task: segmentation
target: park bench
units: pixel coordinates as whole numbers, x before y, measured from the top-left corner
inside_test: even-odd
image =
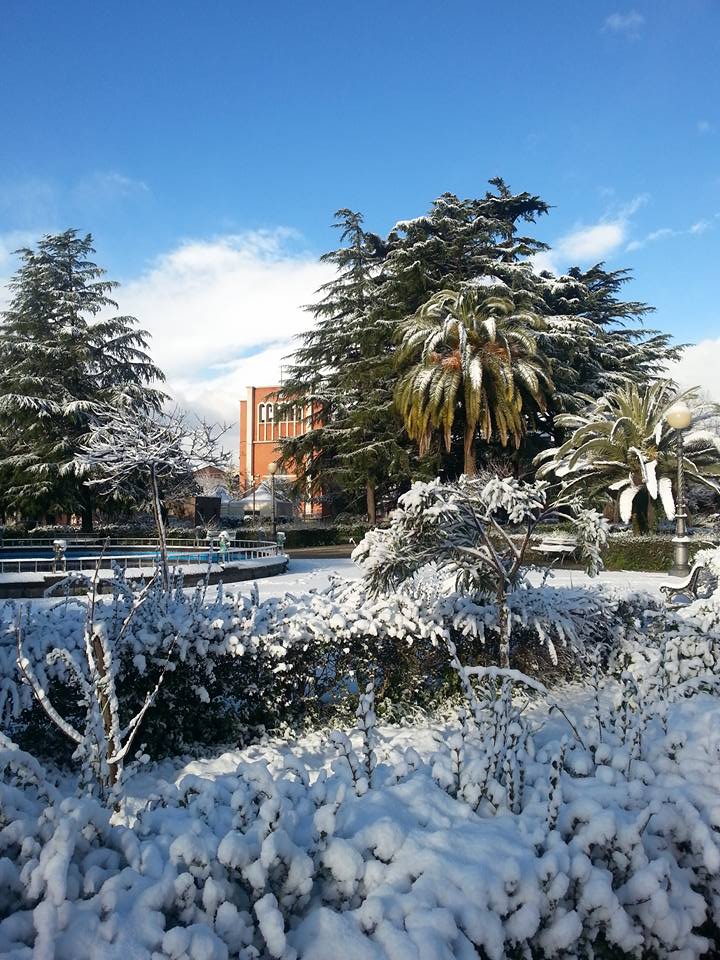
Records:
[[[546,556],[559,557],[561,564],[567,556],[575,556],[578,546],[577,538],[572,535],[559,535],[544,535],[539,537],[532,545],[532,551]]]
[[[672,606],[682,606],[695,600],[708,597],[717,586],[717,578],[709,568],[702,562],[697,562],[692,566],[688,577],[673,584],[665,584],[660,587],[661,592],[665,595],[666,602]]]

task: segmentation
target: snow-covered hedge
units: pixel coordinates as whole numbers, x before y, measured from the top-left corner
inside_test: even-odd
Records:
[[[167,662],[165,677],[137,739],[153,757],[181,752],[191,744],[246,741],[264,731],[327,722],[353,705],[358,687],[374,677],[384,705],[427,706],[457,687],[448,662],[448,645],[454,644],[466,660],[485,664],[498,663],[498,611],[496,603],[456,591],[432,565],[390,596],[369,595],[364,582],[339,582],[316,594],[259,600],[256,593],[230,595],[221,589],[206,598],[201,588],[191,597],[179,590],[169,595],[155,588],[137,609],[127,630],[121,627],[135,596],[121,580],[113,598],[96,597],[93,618],[114,652],[113,667],[121,718],[125,723],[139,711]],[[548,680],[570,675],[583,648],[605,646],[632,628],[633,619],[616,599],[601,592],[549,586],[517,589],[508,600],[511,651],[521,667]],[[39,681],[60,713],[77,726],[84,714],[70,657],[85,674],[84,633],[86,611],[75,598],[33,607],[23,618],[23,648]],[[0,639],[0,722],[31,752],[58,757],[69,753],[17,669],[17,626],[14,606],[7,604]]]
[[[114,817],[92,799],[77,799],[49,784],[36,762],[4,740],[0,748],[0,954],[9,960],[91,960],[132,956],[141,960],[295,960],[333,960],[339,955],[370,960],[538,957],[642,956],[695,958],[707,951],[720,919],[720,814],[715,787],[720,775],[720,703],[707,693],[687,700],[682,691],[624,674],[621,684],[564,701],[565,717],[541,721],[542,711],[523,711],[521,688],[501,670],[465,673],[475,685],[468,711],[431,741],[431,730],[377,730],[371,692],[363,697],[355,740],[341,733],[275,749],[198,763],[167,782],[146,776]]]
[[[292,722],[314,706],[322,679],[317,675],[318,651],[309,647],[315,636],[296,619],[293,599],[260,601],[254,591],[247,595],[226,595],[221,588],[206,600],[202,586],[190,597],[180,589],[165,595],[158,582],[140,604],[138,591],[131,590],[118,574],[114,598],[96,597],[93,606],[93,629],[106,639],[113,655],[112,668],[122,717],[126,720],[135,715],[167,664],[164,681],[144,722],[141,738],[155,755],[177,752],[195,741],[238,740],[264,729]],[[51,702],[71,721],[81,724],[84,708],[78,701],[78,673],[88,676],[83,637],[87,612],[77,598],[71,597],[27,610],[22,617],[23,649],[41,686],[47,691]],[[0,639],[0,723],[35,751],[54,754],[60,742],[17,667],[17,618],[14,605],[4,606],[3,630]],[[124,618],[136,606],[129,628],[123,629]]]
[[[671,534],[636,535],[630,532],[617,532],[609,536],[607,545],[603,553],[603,561],[607,570],[627,570],[667,572],[673,564],[673,547]],[[691,560],[695,559],[697,553],[707,548],[708,544],[715,542],[717,538],[697,535],[690,541],[689,548]]]

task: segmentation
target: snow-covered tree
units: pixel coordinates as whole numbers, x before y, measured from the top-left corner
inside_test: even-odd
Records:
[[[117,284],[104,279],[104,271],[88,258],[94,253],[91,235],[81,236],[74,230],[43,237],[34,249],[20,249],[21,266],[9,285],[11,297],[0,324],[0,468],[5,476],[7,504],[35,518],[43,512],[82,512],[84,529],[92,529],[93,492],[83,484],[75,468],[75,456],[92,412],[98,405],[124,403],[140,412],[159,408],[164,398],[155,385],[165,379],[147,354],[148,334],[137,328],[135,318],[127,316],[106,317],[108,311],[118,306],[110,296]]]
[[[518,448],[526,430],[526,419],[535,411],[545,412],[547,394],[552,388],[547,360],[537,350],[537,331],[544,326],[542,319],[505,288],[500,291],[476,285],[466,285],[459,291],[444,290],[434,295],[413,315],[400,325],[401,348],[398,362],[409,360],[413,364],[397,385],[397,400],[408,434],[419,443],[421,455],[428,450],[434,432],[442,433],[447,452],[451,449],[453,429],[456,419],[463,421],[464,474],[474,476],[476,469],[475,443],[477,434],[487,442],[495,438],[504,447],[511,442]]]
[[[229,454],[219,450],[219,440],[226,429],[200,420],[192,427],[184,412],[156,413],[140,416],[133,407],[117,406],[94,410],[87,433],[79,447],[75,463],[78,472],[88,487],[99,487],[119,495],[131,496],[137,500],[149,500],[155,521],[161,557],[161,575],[165,590],[171,586],[164,518],[164,506],[166,501],[192,489],[194,472],[204,466],[224,467],[229,462]]]
[[[540,334],[540,347],[550,360],[555,387],[551,409],[555,413],[574,412],[583,404],[583,397],[598,399],[629,381],[640,385],[664,377],[668,363],[677,360],[682,351],[682,346],[673,344],[670,336],[646,327],[643,321],[655,309],[642,302],[622,299],[622,290],[631,278],[627,269],[608,271],[600,263],[586,270],[574,267],[558,278],[547,272],[538,277],[538,292],[544,303],[543,313],[547,321],[546,332]]]
[[[371,523],[375,522],[377,497],[397,496],[397,485],[409,482],[410,468],[409,442],[403,435],[402,422],[392,404],[395,381],[393,333],[380,302],[384,245],[380,238],[364,229],[362,214],[344,209],[337,211],[335,227],[341,231],[341,245],[320,259],[336,268],[336,276],[318,290],[319,301],[307,308],[316,320],[295,353],[279,395],[281,401],[292,409],[298,404],[307,412],[306,432],[297,437],[280,438],[283,459],[314,496],[338,494],[352,510],[363,500]]]
[[[142,708],[122,727],[116,687],[117,651],[138,613],[156,586],[154,577],[141,589],[135,592],[121,579],[116,579],[113,585],[123,587],[125,602],[130,597],[126,613],[120,622],[115,621],[116,633],[112,638],[108,633],[108,623],[95,616],[98,587],[99,564],[92,580],[73,575],[73,586],[83,579],[87,587],[87,596],[82,603],[86,609],[83,633],[83,663],[63,645],[50,651],[49,660],[61,661],[68,671],[71,685],[75,688],[85,712],[85,724],[79,729],[56,709],[25,648],[24,640],[25,620],[29,615],[29,610],[19,610],[16,625],[17,662],[19,671],[51,723],[76,746],[74,756],[82,765],[88,784],[96,786],[104,797],[121,782],[125,761],[129,755],[146,713],[153,703],[164,678],[174,643],[169,645],[158,681],[145,697]]]
[[[701,399],[696,389],[680,392],[671,381],[658,381],[647,385],[626,384],[587,404],[585,409],[576,414],[565,414],[556,418],[559,426],[572,432],[566,443],[542,453],[537,459],[539,477],[556,476],[568,492],[581,491],[585,496],[609,498],[612,494],[619,495],[620,518],[627,523],[632,519],[638,532],[647,531],[649,504],[659,500],[668,519],[673,519],[675,514],[673,490],[677,475],[677,434],[666,422],[666,413],[673,404],[682,400],[690,406],[693,413],[693,424],[683,437],[685,472],[688,479],[720,492],[720,435],[715,428],[719,406]]]
[[[401,499],[387,527],[369,531],[353,553],[353,559],[362,565],[367,586],[373,593],[391,592],[428,564],[435,563],[454,580],[454,588],[493,599],[497,603],[501,666],[510,667],[510,642],[508,596],[524,582],[524,567],[530,542],[539,523],[552,519],[574,523],[580,553],[587,563],[588,572],[595,573],[601,568],[600,550],[607,538],[607,523],[594,511],[585,509],[578,497],[567,497],[551,500],[549,484],[542,482],[528,484],[509,478],[462,478],[455,484],[417,482]]]
[[[526,192],[514,193],[497,177],[482,197],[465,199],[447,192],[435,200],[426,214],[397,222],[384,238],[365,229],[361,214],[344,209],[337,213],[343,244],[322,259],[337,268],[337,275],[319,291],[319,300],[309,308],[317,323],[303,336],[280,395],[288,403],[313,401],[310,429],[303,437],[280,440],[284,458],[303,481],[313,480],[317,493],[345,489],[349,506],[365,498],[371,519],[375,498],[390,499],[408,486],[409,477],[456,476],[471,466],[465,455],[464,391],[455,389],[458,376],[451,342],[437,350],[436,370],[418,370],[419,392],[434,390],[423,410],[442,427],[431,431],[433,441],[418,461],[417,443],[404,428],[407,422],[393,398],[401,381],[407,388],[416,356],[397,345],[410,321],[437,307],[436,298],[475,289],[488,297],[511,300],[528,321],[522,334],[535,345],[527,362],[534,368],[540,360],[554,386],[544,412],[535,400],[512,418],[522,426],[521,450],[512,454],[514,472],[529,463],[537,450],[564,438],[551,419],[555,413],[576,411],[579,393],[597,398],[627,379],[642,384],[659,375],[680,350],[667,337],[638,324],[652,308],[620,296],[628,271],[606,271],[600,263],[585,271],[573,267],[563,277],[537,271],[534,258],[548,248],[526,228],[550,209],[541,198]],[[488,465],[508,456],[498,439],[484,439],[475,452],[481,464]],[[420,439],[427,437],[425,417],[410,420],[410,428]]]

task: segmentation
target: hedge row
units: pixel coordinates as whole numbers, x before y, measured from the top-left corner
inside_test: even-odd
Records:
[[[364,536],[368,528],[367,525],[357,524],[359,525],[341,525],[330,527],[317,527],[293,528],[286,530],[279,528],[286,534],[285,547],[291,548],[314,547],[358,543]]]
[[[606,570],[646,571],[651,572],[666,572],[673,566],[673,545],[671,537],[638,537],[632,538],[625,535],[611,537],[603,556]],[[689,547],[691,561],[697,551],[716,544],[717,540],[696,537],[691,540]]]
[[[623,571],[666,572],[673,566],[673,544],[671,536],[630,536],[626,534],[610,535],[608,544],[602,556],[605,569],[609,571]],[[690,540],[689,549],[691,561],[697,551],[717,544],[717,538],[697,537]],[[527,555],[528,562],[541,565],[547,562],[547,556],[530,551]],[[579,564],[570,557],[562,564],[568,568],[578,568]]]

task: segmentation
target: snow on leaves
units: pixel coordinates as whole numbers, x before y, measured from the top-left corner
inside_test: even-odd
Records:
[[[631,955],[641,947],[658,957],[701,957],[709,945],[699,928],[718,922],[720,854],[714,794],[706,785],[718,776],[718,700],[707,693],[673,702],[655,685],[628,673],[602,691],[565,702],[576,723],[543,719],[543,706],[527,709],[527,698],[544,694],[525,686],[523,677],[493,670],[473,673],[478,709],[464,712],[429,741],[425,731],[382,729],[370,783],[364,776],[362,735],[345,741],[356,765],[323,749],[323,738],[241,754],[167,780],[148,781],[113,818],[95,800],[63,797],[33,760],[5,740],[0,745],[0,953],[11,958],[33,955],[78,960],[125,954],[155,960],[184,960],[331,957],[341,941],[347,955],[378,958],[417,956],[474,958],[480,950],[494,960],[519,953],[566,958],[588,955],[602,943]],[[373,728],[370,700],[360,709],[360,727]]]

